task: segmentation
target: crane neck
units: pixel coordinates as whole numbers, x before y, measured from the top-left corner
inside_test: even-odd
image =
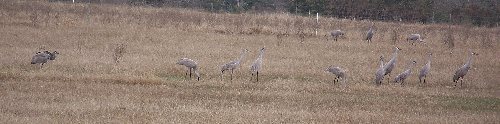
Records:
[[[263,57],[264,51],[265,50],[260,50],[260,52],[258,58],[261,59]]]
[[[380,66],[378,66],[382,68],[384,65],[384,61],[382,57],[380,59]]]
[[[465,66],[469,66],[472,60],[473,53],[471,51],[469,55],[468,54],[468,59],[466,64],[465,65]]]
[[[428,58],[428,62],[426,63],[431,63],[432,57],[432,55],[429,55]]]
[[[242,51],[242,52],[238,60],[236,61],[239,62],[243,59],[246,54],[246,51]]]

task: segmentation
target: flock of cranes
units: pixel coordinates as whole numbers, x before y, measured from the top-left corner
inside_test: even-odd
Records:
[[[390,60],[385,62],[383,54],[379,60],[380,64],[378,68],[375,73],[375,77],[374,82],[377,85],[381,85],[386,76],[388,84],[390,81],[391,74],[396,65],[397,61],[398,52],[403,49],[398,47],[394,47],[394,51]],[[233,80],[233,75],[234,71],[240,67],[242,61],[249,50],[243,49],[241,52],[240,57],[237,59],[221,65],[220,69],[221,75],[220,77],[223,81],[223,76],[225,71],[230,71],[230,80]],[[198,71],[198,66],[197,62],[191,59],[187,58],[182,58],[175,63],[186,67],[186,73],[185,77],[191,78],[194,73],[198,81],[201,79],[200,75]],[[469,50],[468,58],[465,64],[458,69],[455,73],[453,77],[453,82],[455,82],[455,87],[460,80],[461,87],[462,85],[464,76],[466,75],[471,66],[473,56],[478,54],[473,52]],[[54,60],[59,53],[56,51],[52,52],[46,51],[38,52],[32,57],[31,64],[40,64],[40,68],[42,68],[44,64],[48,62],[48,60]],[[260,48],[258,57],[255,60],[250,67],[251,76],[250,81],[252,81],[255,76],[255,81],[258,82],[259,73],[262,67],[265,48]],[[403,86],[405,81],[411,74],[412,70],[417,62],[412,59],[409,64],[406,66],[405,70],[395,77],[393,83],[399,83]],[[428,53],[427,63],[421,68],[418,75],[419,83],[426,83],[427,76],[430,72],[431,68],[432,53]],[[331,73],[335,75],[334,83],[346,80],[346,71],[340,67],[336,66],[330,66],[324,71]],[[407,41],[414,45],[415,41],[423,42],[422,37],[418,34],[411,34],[407,37]],[[373,22],[363,39],[369,43],[370,43],[372,38],[374,34],[373,27]],[[345,32],[338,30],[333,30],[330,34],[336,42],[338,39],[338,37],[343,36]]]

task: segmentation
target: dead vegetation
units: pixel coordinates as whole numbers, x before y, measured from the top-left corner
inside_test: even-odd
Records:
[[[499,76],[499,28],[464,27],[433,24],[429,25],[376,22],[373,42],[368,44],[362,40],[371,22],[326,18],[321,18],[318,26],[313,18],[282,14],[239,14],[209,13],[179,8],[159,8],[88,4],[51,3],[43,1],[7,1],[0,5],[0,35],[0,47],[3,58],[0,62],[1,102],[0,123],[30,123],[34,121],[44,123],[111,123],[169,123],[361,123],[490,123],[499,122],[500,104]],[[428,51],[433,53],[433,67],[426,84],[418,84],[418,78],[414,73],[406,81],[405,87],[385,83],[378,87],[372,84],[380,55],[390,56],[394,44],[401,48],[395,72],[402,72],[405,62],[411,59],[418,61],[416,67],[421,67]],[[41,70],[29,64],[30,56],[41,46],[48,46],[64,53]],[[237,56],[242,48],[251,50],[239,69],[234,74],[233,82],[220,81],[220,65]],[[466,61],[467,48],[481,54],[475,58],[463,88],[453,88],[452,76],[454,71]],[[175,65],[176,60],[182,57],[197,59],[202,77],[202,81],[184,80],[185,68]],[[333,84],[333,77],[322,70],[330,65],[340,65],[349,71],[349,85],[345,87]],[[258,83],[249,82],[250,77],[249,66],[258,53],[257,49],[266,47],[263,69]],[[341,27],[346,31],[346,39],[335,42],[324,42],[324,36],[330,31]],[[408,33],[424,33],[426,44],[410,45],[403,39]],[[314,28],[319,26],[318,35],[314,34]]]

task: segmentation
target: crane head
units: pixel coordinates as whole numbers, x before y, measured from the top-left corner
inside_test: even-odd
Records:
[[[394,47],[398,50],[402,50],[402,49],[398,47]]]

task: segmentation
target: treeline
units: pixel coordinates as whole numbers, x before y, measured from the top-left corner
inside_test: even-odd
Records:
[[[323,16],[352,19],[364,19],[394,21],[414,22],[427,23],[442,23],[463,24],[479,26],[496,27],[500,25],[500,0],[77,0],[75,1],[89,2],[112,3],[124,3],[132,5],[140,5],[160,7],[173,7],[196,8],[203,9],[207,11],[218,12],[240,13],[245,12],[286,12],[303,15],[319,13]]]

